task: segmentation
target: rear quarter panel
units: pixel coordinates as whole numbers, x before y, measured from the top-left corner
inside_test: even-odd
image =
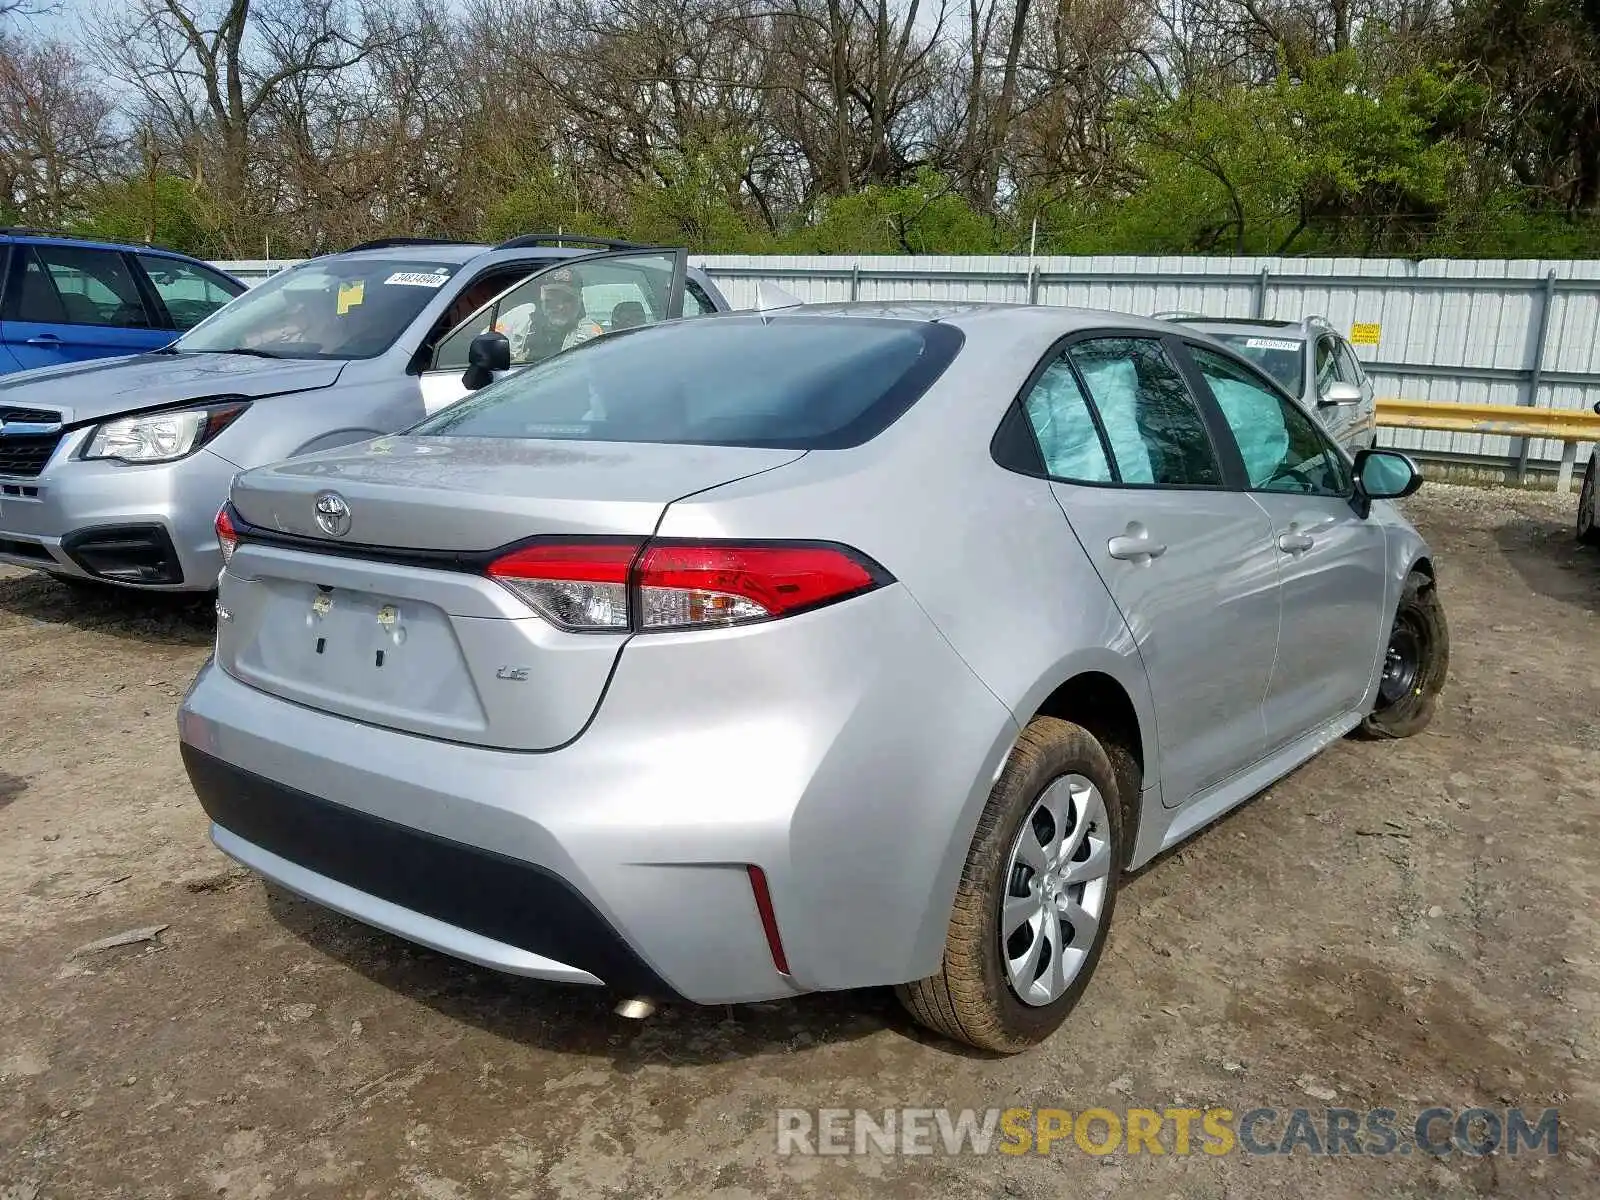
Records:
[[[903,839],[876,847],[879,869],[896,871],[905,888],[920,889],[917,926],[900,931],[913,947],[914,978],[937,970],[957,880],[988,792],[1021,727],[1057,686],[1083,671],[1100,671],[1119,681],[1134,701],[1149,758],[1155,743],[1150,693],[1133,639],[1073,535],[1046,482],[1005,471],[992,461],[988,446],[1005,410],[1055,334],[1021,331],[969,344],[931,391],[878,439],[851,450],[812,452],[790,466],[673,503],[662,520],[660,536],[831,539],[872,555],[911,593],[941,637],[999,703],[990,712],[976,707],[970,715],[993,731],[962,760],[946,764],[945,777],[920,794],[900,797],[903,807],[946,832],[935,849],[910,855]]]

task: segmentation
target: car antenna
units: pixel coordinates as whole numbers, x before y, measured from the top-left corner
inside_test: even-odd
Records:
[[[785,290],[765,281],[757,282],[754,310],[761,313],[802,306],[804,302]]]

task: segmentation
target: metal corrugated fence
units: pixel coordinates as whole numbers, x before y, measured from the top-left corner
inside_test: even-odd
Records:
[[[1357,324],[1377,340],[1355,345],[1381,396],[1438,401],[1587,408],[1600,399],[1600,261],[1315,259],[1183,257],[813,256],[704,256],[691,260],[706,270],[737,308],[753,305],[758,283],[769,282],[806,301],[947,299],[1068,305],[1143,314],[1180,308],[1215,315],[1297,319],[1314,313],[1349,335]],[[1558,443],[1473,434],[1384,430],[1385,444],[1470,461],[1520,465],[1553,463],[1561,457]],[[241,277],[258,281],[289,263],[218,262]]]

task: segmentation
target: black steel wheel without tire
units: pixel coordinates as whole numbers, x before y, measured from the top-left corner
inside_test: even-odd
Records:
[[[1448,672],[1449,648],[1448,627],[1434,581],[1422,572],[1412,572],[1405,582],[1383,659],[1375,708],[1358,727],[1358,733],[1371,738],[1402,738],[1421,732],[1430,723]]]
[[[1592,456],[1586,469],[1581,489],[1576,520],[1576,538],[1582,544],[1600,547],[1600,522],[1595,519],[1597,486],[1595,460]]]

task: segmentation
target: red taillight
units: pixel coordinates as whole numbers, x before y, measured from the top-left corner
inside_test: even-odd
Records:
[[[637,570],[641,604],[640,625],[644,630],[724,625],[780,616],[870,589],[877,583],[874,574],[857,557],[839,547],[803,545],[748,546],[705,544],[687,545],[654,543],[648,546]]]
[[[228,511],[228,506],[225,504],[217,513],[215,520],[215,530],[223,561],[225,567],[230,562],[238,543],[238,537]]]
[[[775,967],[782,975],[789,975],[790,971],[779,933],[773,904],[764,871],[759,866],[749,865],[747,869],[755,902]]]
[[[848,548],[827,544],[801,543],[749,544],[650,542],[641,551],[637,542],[578,541],[534,544],[511,552],[489,565],[488,573],[557,625],[573,631],[660,631],[727,626],[779,617],[868,591],[887,580],[881,570]]]
[[[540,543],[517,549],[491,563],[486,572],[559,627],[575,631],[620,631],[629,628],[628,584],[630,567],[638,553],[638,542],[597,541],[565,543]]]

